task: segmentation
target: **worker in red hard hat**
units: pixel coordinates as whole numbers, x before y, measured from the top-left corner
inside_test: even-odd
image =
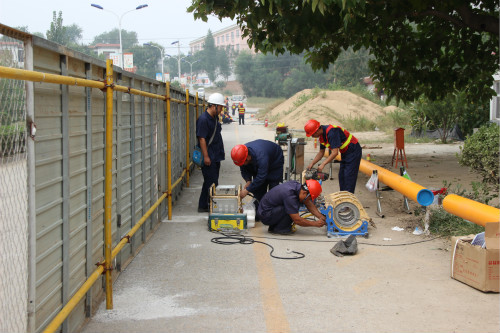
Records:
[[[231,152],[231,157],[235,165],[239,166],[241,174],[246,183],[243,190],[240,193],[240,197],[244,198],[250,191],[257,202],[255,203],[257,211],[258,204],[264,195],[270,189],[276,186],[283,181],[283,172],[284,158],[282,149],[279,145],[271,141],[259,139],[242,145],[238,145],[234,146]]]
[[[321,227],[326,225],[326,217],[318,210],[313,202],[322,193],[322,188],[318,181],[311,179],[302,184],[296,181],[289,181],[281,184],[275,187],[265,194],[260,202],[257,212],[261,219],[262,223],[269,226],[268,231],[271,233],[285,235],[292,234],[294,230],[294,224],[305,227],[311,226],[316,227]],[[302,218],[299,214],[299,209],[302,203],[319,220],[311,220]]]
[[[321,125],[317,120],[311,119],[306,123],[304,127],[307,137],[319,138],[320,144],[320,150],[308,167],[309,170],[319,161],[324,157],[325,149],[330,149],[330,155],[316,168],[320,173],[326,165],[332,162],[339,153],[341,154],[341,159],[338,177],[339,177],[339,183],[340,191],[346,191],[354,193],[356,185],[360,162],[362,155],[362,149],[357,139],[351,133],[339,126],[327,125]]]

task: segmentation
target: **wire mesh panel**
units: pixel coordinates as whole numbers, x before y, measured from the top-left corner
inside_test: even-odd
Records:
[[[27,180],[26,125],[25,86],[24,81],[6,79],[0,78],[0,332],[25,332],[27,328],[27,285],[28,273],[27,269],[28,255],[27,200]],[[19,68],[24,67],[24,44],[20,41],[0,34],[0,66]]]

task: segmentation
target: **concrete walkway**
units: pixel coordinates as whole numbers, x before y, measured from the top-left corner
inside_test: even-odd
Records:
[[[434,240],[430,242],[398,247],[383,247],[382,235],[391,225],[380,224],[377,229],[370,230],[371,236],[368,240],[360,238],[358,255],[340,258],[332,255],[329,250],[337,240],[327,238],[325,228],[299,228],[294,236],[271,236],[260,222],[246,234],[250,237],[273,246],[275,256],[294,257],[293,251],[304,253],[306,258],[294,260],[282,260],[269,257],[271,248],[260,243],[225,245],[214,244],[211,239],[221,236],[207,231],[207,214],[197,214],[196,209],[202,182],[201,171],[196,171],[192,177],[190,187],[185,187],[181,197],[174,207],[172,220],[166,220],[114,284],[114,310],[105,310],[104,303],[84,329],[83,333],[98,332],[383,332],[499,332],[499,295],[482,293],[449,278],[450,253],[439,249],[447,247],[446,240]],[[226,159],[221,168],[220,185],[244,183],[230,158],[230,150],[236,144],[259,138],[274,140],[274,132],[259,125],[252,125],[252,118],[248,118],[244,127],[236,124],[223,125]],[[409,243],[422,240],[410,234],[399,233],[392,236],[392,244]]]

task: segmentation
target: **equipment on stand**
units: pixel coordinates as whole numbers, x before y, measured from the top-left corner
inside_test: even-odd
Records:
[[[213,183],[209,191],[210,196],[210,213],[208,219],[208,231],[237,231],[247,229],[247,214],[243,213],[242,203],[240,198],[241,186],[240,184],[237,189],[235,185],[220,185],[216,187]]]
[[[285,176],[284,178],[286,181],[291,180],[291,176],[293,173],[295,181],[297,175],[301,175],[304,169],[304,147],[306,144],[304,138],[292,138],[287,140],[287,152],[288,150],[287,159],[287,165],[285,169]]]
[[[290,132],[289,134],[288,127],[289,126],[284,126],[284,124],[278,124],[278,125],[276,128],[276,132],[275,141],[280,145],[287,145],[287,140],[292,138],[292,136]]]

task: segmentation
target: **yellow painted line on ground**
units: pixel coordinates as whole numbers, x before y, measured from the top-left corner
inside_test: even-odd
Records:
[[[258,271],[261,297],[263,305],[263,309],[267,331],[271,333],[289,333],[290,329],[281,298],[275,274],[269,254],[269,249],[261,244],[257,243],[252,244],[255,255],[257,271]],[[240,144],[239,131],[239,126],[235,126],[235,134],[236,144]]]
[[[286,333],[290,332],[290,328],[284,309],[282,301],[280,296],[275,274],[269,254],[269,248],[258,243],[254,243],[253,246],[259,278],[261,298],[263,303],[263,309],[267,331],[267,332],[278,333]]]

